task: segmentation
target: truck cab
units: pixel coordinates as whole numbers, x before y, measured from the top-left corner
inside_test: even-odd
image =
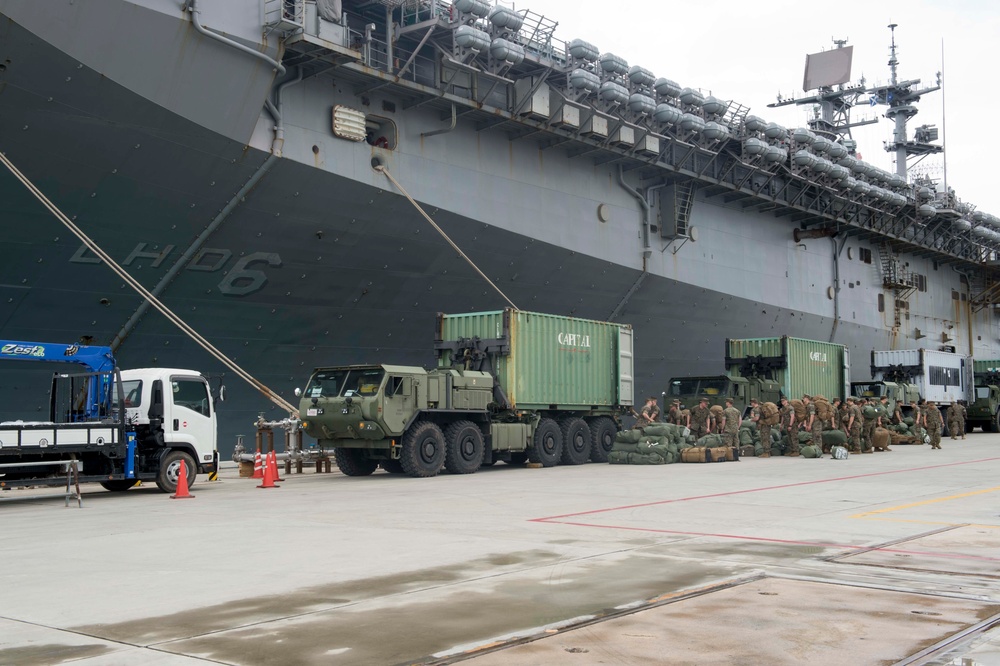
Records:
[[[857,398],[874,398],[879,399],[883,396],[887,397],[890,414],[895,413],[897,406],[904,418],[912,415],[913,408],[920,399],[919,389],[915,384],[881,381],[870,381],[868,382],[851,382],[851,395]]]
[[[710,405],[719,405],[724,407],[726,398],[732,398],[734,407],[740,410],[741,414],[745,414],[751,399],[756,399],[762,402],[779,402],[781,395],[781,386],[777,382],[757,377],[731,377],[723,376],[685,377],[671,379],[664,395],[665,407],[669,408],[673,400],[678,399],[685,408],[695,407],[701,398],[707,398]]]
[[[412,476],[434,476],[445,462],[445,446],[450,450],[449,465],[466,473],[473,471],[485,460],[492,460],[492,442],[488,408],[493,399],[494,377],[487,372],[439,368],[428,371],[419,367],[388,365],[358,365],[320,368],[314,371],[304,391],[299,393],[303,430],[318,441],[322,448],[333,448],[338,466],[348,476],[365,476],[381,466],[391,473],[406,473]]]
[[[1000,387],[996,384],[981,384],[977,382],[974,388],[974,400],[967,407],[966,429],[969,433],[977,426],[982,428],[984,432],[1000,433]]]

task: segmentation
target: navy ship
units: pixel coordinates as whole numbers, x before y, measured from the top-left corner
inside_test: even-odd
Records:
[[[854,357],[853,378],[865,380],[870,349],[942,348],[994,359],[1000,352],[995,305],[1000,294],[994,264],[1000,244],[1000,221],[933,182],[907,176],[907,158],[939,152],[933,127],[907,128],[920,97],[937,89],[897,77],[876,89],[852,84],[821,57],[806,102],[819,109],[806,128],[786,128],[733,101],[684,86],[583,40],[562,41],[551,18],[483,0],[0,0],[0,150],[98,244],[201,334],[267,385],[289,398],[316,365],[379,362],[431,365],[435,313],[492,310],[508,306],[499,290],[519,308],[632,324],[635,329],[637,390],[658,395],[671,376],[721,373],[724,338],[786,335],[848,344]],[[220,376],[224,369],[121,282],[10,175],[0,175],[4,241],[0,248],[0,339],[113,344],[121,367],[191,367]],[[850,106],[873,98],[895,123],[896,174],[859,160],[850,132]],[[229,375],[229,399],[220,410],[222,449],[251,431],[258,414],[276,420],[285,414]],[[0,420],[45,414],[45,390],[21,367],[4,369]],[[425,220],[389,174],[494,284],[487,284]]]

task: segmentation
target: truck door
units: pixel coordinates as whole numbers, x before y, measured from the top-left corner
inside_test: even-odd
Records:
[[[199,462],[204,463],[212,461],[216,443],[216,421],[208,384],[201,376],[176,376],[171,376],[165,402],[164,429],[166,441],[170,443],[190,443],[198,453]]]
[[[407,420],[413,411],[414,397],[413,378],[391,375],[386,379],[383,403],[383,420],[388,429],[394,434],[402,433]]]

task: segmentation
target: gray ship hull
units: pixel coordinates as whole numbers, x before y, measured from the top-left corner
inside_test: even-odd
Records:
[[[313,144],[315,131],[295,114],[339,100],[313,101],[327,81],[306,82],[290,97],[284,157],[273,159],[264,115],[244,141],[186,117],[110,79],[4,16],[0,57],[8,63],[0,78],[0,149],[111,255],[221,351],[287,398],[319,364],[377,362],[428,365],[435,313],[496,309],[506,305],[368,164],[378,149],[331,139]],[[615,168],[461,126],[442,148],[419,136],[440,114],[419,109],[399,116],[400,147],[387,157],[389,167],[487,276],[523,309],[630,323],[636,330],[636,387],[641,394],[660,394],[671,376],[721,372],[724,338],[787,335],[843,343],[852,349],[855,379],[866,378],[870,349],[950,345],[982,354],[996,354],[996,321],[991,308],[973,315],[968,304],[969,285],[951,268],[913,255],[911,269],[928,275],[928,290],[912,297],[903,326],[894,327],[892,307],[878,311],[878,266],[860,261],[858,250],[873,247],[852,237],[835,264],[832,238],[794,242],[791,222],[710,197],[697,200],[692,218],[701,230],[700,240],[679,248],[658,239],[644,261],[635,200],[615,182]],[[121,367],[174,366],[220,375],[223,368],[154,311],[129,324],[141,301],[91,255],[14,180],[5,173],[0,179],[5,241],[0,249],[0,338],[71,343],[86,335],[99,345],[125,335],[118,356]],[[220,448],[226,453],[238,434],[251,435],[255,417],[282,418],[277,408],[229,375],[227,401],[220,409]],[[0,419],[35,418],[48,402],[36,368],[6,367],[0,403]],[[480,162],[467,181],[454,181],[469,155]],[[230,210],[206,240],[197,237],[230,206]],[[594,211],[603,202],[611,208],[610,221],[600,221]],[[179,261],[176,277],[165,279]]]

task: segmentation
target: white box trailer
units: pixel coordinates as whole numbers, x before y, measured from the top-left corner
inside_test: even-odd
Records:
[[[872,351],[871,371],[873,380],[915,385],[922,399],[939,403],[948,403],[958,400],[969,400],[972,394],[973,366],[972,357],[956,353],[924,349],[902,350]]]

